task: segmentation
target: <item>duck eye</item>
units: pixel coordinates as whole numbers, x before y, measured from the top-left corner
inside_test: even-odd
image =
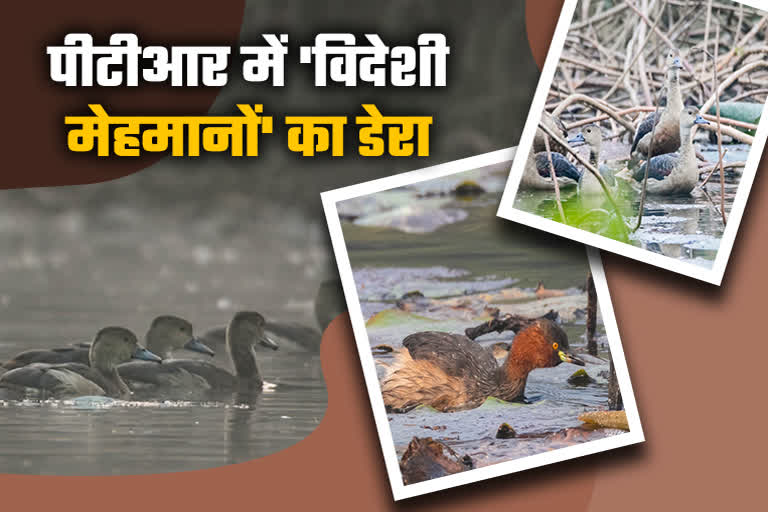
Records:
[[[552,346],[554,350],[557,350],[559,346],[558,343],[554,342]]]

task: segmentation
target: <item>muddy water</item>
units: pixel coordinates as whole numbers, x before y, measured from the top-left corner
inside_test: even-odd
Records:
[[[582,288],[588,270],[584,247],[497,219],[494,215],[500,192],[494,187],[495,179],[506,174],[506,168],[489,172],[470,172],[404,189],[368,196],[367,213],[374,211],[376,203],[393,217],[400,217],[397,222],[389,222],[378,212],[380,227],[356,220],[344,222],[343,228],[363,312],[367,319],[383,311],[392,309],[396,298],[409,291],[419,291],[429,298],[446,298],[509,287],[534,288],[539,280],[548,288]],[[607,352],[602,351],[602,359],[591,359],[585,369],[597,382],[584,387],[573,387],[566,380],[578,367],[568,364],[534,371],[529,378],[526,395],[531,405],[510,404],[491,399],[477,409],[454,413],[440,413],[424,406],[405,414],[389,414],[389,424],[398,453],[402,452],[413,436],[430,436],[443,441],[462,454],[468,454],[481,466],[616,434],[613,430],[563,434],[564,429],[580,426],[577,415],[584,411],[607,407],[607,383],[604,376],[608,368]],[[405,335],[424,330],[459,332],[482,321],[453,310],[378,315],[367,326],[371,346],[384,343],[399,348]],[[434,201],[436,193],[444,200],[438,208],[463,210],[467,214],[465,220],[438,226],[431,232],[407,233],[413,210],[397,210],[399,202],[412,206],[426,199]],[[471,179],[492,192],[464,201],[444,193],[459,181]],[[578,315],[563,325],[576,352],[584,350],[584,317]],[[505,421],[524,437],[505,440],[494,439],[497,428]],[[511,341],[514,335],[508,333],[483,335],[478,341],[486,346],[501,340]],[[586,306],[585,296],[577,291],[572,299],[582,308]],[[391,363],[391,354],[375,355],[380,363]],[[600,324],[601,347],[606,350],[604,330]],[[521,306],[537,301],[529,298],[519,301]],[[380,378],[385,369],[378,368]]]
[[[142,335],[156,314],[176,314],[191,320],[198,331],[227,322],[238,308],[256,309],[275,321],[288,320],[314,326],[313,301],[318,285],[332,267],[324,244],[326,228],[319,220],[310,221],[291,205],[279,205],[245,186],[244,176],[226,168],[196,172],[191,165],[178,172],[161,167],[108,183],[78,187],[0,191],[0,359],[5,359],[23,350],[91,339],[100,326],[123,325]],[[317,354],[259,352],[261,373],[278,388],[242,402],[234,396],[215,402],[181,402],[121,403],[94,409],[67,402],[0,402],[0,472],[40,474],[128,474],[191,470],[245,461],[282,450],[308,436],[322,420],[327,404],[327,395]]]
[[[643,210],[643,223],[636,233],[628,233],[620,227],[619,217],[611,214],[613,210],[608,202],[601,198],[579,198],[574,188],[562,190],[562,201],[568,224],[637,246],[668,257],[710,268],[718,252],[725,225],[719,212],[720,198],[719,175],[715,174],[705,186],[706,194],[697,188],[690,196],[673,197],[648,195]],[[560,217],[551,192],[523,190],[519,192],[515,202],[516,207],[542,216],[552,220],[560,221]],[[615,198],[626,225],[632,226],[636,224],[640,203],[638,190],[623,180],[618,180],[619,188]],[[628,151],[626,145],[610,143],[604,151],[608,159],[606,167],[616,172],[624,168],[628,162],[621,157]],[[740,174],[726,170],[724,199],[726,215],[730,212],[740,180]],[[746,161],[750,147],[742,144],[730,144],[724,162]],[[711,163],[717,163],[717,146],[707,143],[697,144],[704,157]]]

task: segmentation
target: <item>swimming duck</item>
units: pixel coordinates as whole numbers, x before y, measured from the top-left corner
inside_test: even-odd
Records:
[[[569,144],[583,143],[588,145],[590,151],[589,158],[589,163],[594,167],[598,169],[602,177],[609,189],[614,188],[616,184],[614,176],[610,169],[605,166],[600,164],[600,157],[602,141],[602,133],[599,126],[592,124],[586,126],[583,130],[574,137],[568,140]],[[577,193],[581,195],[599,195],[604,194],[603,189],[598,180],[591,172],[584,170],[578,183]]]
[[[440,332],[420,332],[406,337],[394,363],[390,365],[381,385],[385,405],[390,412],[405,412],[420,405],[428,405],[442,412],[448,412],[476,408],[491,396],[508,401],[523,400],[527,375],[534,369],[550,367],[566,362],[584,366],[584,362],[567,352],[568,342],[566,333],[555,323],[546,319],[538,319],[515,336],[508,356],[502,365],[498,366],[492,352],[463,335]]]
[[[214,355],[213,351],[199,340],[193,336],[192,325],[185,319],[170,315],[163,315],[155,318],[145,336],[145,344],[147,349],[165,359],[171,357],[171,351],[178,349],[184,349],[209,355]],[[59,364],[72,362],[89,365],[89,358],[90,342],[76,343],[69,346],[50,349],[38,349],[25,351],[0,365],[8,370],[34,363]],[[157,365],[151,365],[154,369]]]
[[[191,323],[179,317],[164,315],[154,319],[145,337],[147,348],[162,358],[165,363],[171,361],[175,350],[183,349],[211,356],[215,355],[214,351],[193,335],[193,329]],[[178,368],[174,368],[168,364],[158,365],[145,361],[131,361],[119,365],[118,370],[121,377],[134,392],[141,390],[145,391],[154,390],[158,387],[178,387],[183,392],[190,388],[206,388],[206,383],[198,377]]]
[[[264,326],[268,337],[253,347],[255,351],[266,351],[279,350],[283,352],[319,352],[320,343],[322,336],[321,332],[315,328],[295,323],[282,323],[267,321]],[[226,347],[226,332],[227,326],[218,326],[208,330],[201,336],[201,340],[218,352]]]
[[[519,187],[527,189],[554,190],[554,183],[551,178],[549,160],[546,151],[537,153],[531,151],[527,158],[522,178]],[[559,187],[564,188],[574,186],[578,183],[581,175],[580,171],[562,154],[553,151],[551,154],[552,162]]]
[[[666,99],[665,106],[658,115],[654,112],[645,117],[638,127],[631,147],[630,154],[637,158],[646,158],[650,148],[651,134],[656,123],[654,139],[653,156],[677,151],[681,142],[678,131],[680,114],[684,107],[680,88],[679,73],[683,66],[680,57],[674,50],[669,50],[666,61],[667,70],[664,88],[666,89]]]
[[[694,124],[710,124],[700,116],[695,108],[689,107],[684,110],[680,117],[680,124],[679,128],[681,144],[678,152],[671,153],[655,156],[634,171],[632,177],[638,182],[643,182],[646,166],[648,166],[648,175],[647,192],[652,194],[673,195],[682,195],[689,194],[698,183],[699,175],[695,151],[691,137],[691,130]]]
[[[17,392],[22,396],[27,389],[36,390],[43,398],[52,397],[56,398],[89,395],[104,395],[117,398],[126,398],[130,396],[130,390],[120,376],[117,369],[119,364],[133,359],[160,362],[160,357],[140,345],[136,337],[130,330],[120,327],[106,327],[99,331],[89,349],[89,365],[73,362],[61,364],[34,363],[8,371],[0,377],[0,387]]]
[[[162,367],[171,370],[179,369],[198,377],[213,391],[246,391],[253,392],[262,388],[263,382],[257,365],[253,347],[258,343],[269,345],[275,344],[265,333],[265,321],[262,315],[256,312],[242,311],[234,315],[226,330],[226,346],[235,370],[234,375],[225,369],[207,361],[175,359],[163,362]]]

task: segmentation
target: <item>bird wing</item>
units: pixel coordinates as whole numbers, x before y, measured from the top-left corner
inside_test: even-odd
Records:
[[[0,386],[16,388],[30,388],[52,393],[56,396],[67,396],[100,395],[106,394],[104,379],[98,372],[87,366],[77,363],[71,363],[56,365],[41,363],[32,363],[32,364],[11,370],[0,376]]]
[[[566,177],[578,181],[580,177],[581,173],[564,155],[555,152],[551,152],[552,162],[556,176],[561,178]],[[535,155],[536,168],[540,176],[546,178],[550,178],[550,169],[549,160],[546,151]]]
[[[636,170],[633,176],[636,181],[642,181],[644,177],[646,166],[649,165],[648,176],[649,179],[653,178],[660,181],[670,174],[679,161],[679,153],[670,153],[651,158],[650,162],[646,162]]]
[[[187,389],[197,389],[210,387],[203,377],[191,373],[179,365],[174,365],[172,360],[162,364],[146,361],[131,361],[118,366],[119,375],[129,386],[133,390],[155,387],[175,387]]]
[[[449,376],[480,382],[490,382],[495,381],[497,369],[497,363],[491,352],[477,343],[462,335],[431,331],[410,334],[403,341],[403,346],[407,349],[414,360],[427,360],[441,369]]]
[[[640,140],[647,134],[651,132],[656,121],[656,112],[652,112],[644,118],[642,122],[638,125],[630,152],[630,154],[634,153]]]
[[[237,385],[237,377],[233,375],[226,370],[206,361],[180,359],[174,360],[164,361],[161,366],[176,369],[180,369],[203,380],[208,387],[215,388],[229,388]]]

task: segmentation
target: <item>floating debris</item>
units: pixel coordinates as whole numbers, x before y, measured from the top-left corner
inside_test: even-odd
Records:
[[[570,385],[577,386],[585,386],[596,383],[596,380],[587,374],[587,372],[583,369],[579,369],[570,376],[567,381]]]
[[[504,423],[498,427],[495,438],[500,439],[508,439],[517,437],[516,431],[508,423]]]
[[[629,431],[629,426],[625,411],[594,411],[590,412],[584,413],[577,418],[583,422],[601,428],[619,429],[622,430]]]
[[[400,461],[400,468],[404,484],[407,485],[469,470],[474,468],[474,463],[468,455],[461,456],[442,442],[434,440],[430,437],[424,438],[413,437]]]
[[[486,190],[476,182],[471,180],[466,180],[457,185],[452,192],[456,196],[460,198],[466,198],[478,196],[486,193]]]

